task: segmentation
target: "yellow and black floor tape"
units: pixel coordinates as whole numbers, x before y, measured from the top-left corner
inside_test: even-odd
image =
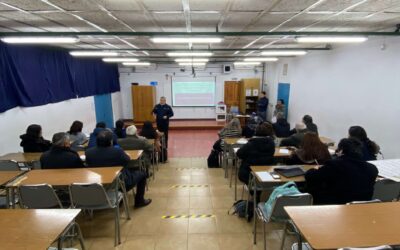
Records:
[[[171,219],[188,218],[211,218],[215,217],[215,215],[209,214],[195,214],[191,215],[168,215],[162,216],[162,219]]]
[[[203,187],[207,187],[210,185],[206,184],[189,184],[187,185],[174,185],[170,187],[173,188],[194,188]]]

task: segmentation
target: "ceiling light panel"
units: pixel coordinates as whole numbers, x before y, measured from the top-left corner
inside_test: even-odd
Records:
[[[39,37],[4,37],[0,40],[6,43],[17,44],[71,44],[78,43],[79,39],[76,37],[41,37],[37,36]]]
[[[306,37],[296,37],[296,41],[300,43],[359,43],[367,41],[368,39],[367,37],[353,36],[346,36],[348,37],[342,36],[310,36]]]
[[[266,56],[294,56],[303,55],[307,54],[307,51],[301,50],[272,50],[268,51],[263,51],[261,54],[261,55]]]
[[[117,52],[107,51],[70,51],[70,55],[77,57],[97,57],[114,56],[118,56],[118,54]]]
[[[208,57],[213,55],[213,53],[209,52],[170,52],[166,54],[171,57]]]
[[[171,44],[176,43],[202,43],[206,44],[213,43],[218,43],[222,42],[222,38],[212,37],[153,37],[155,38],[151,38],[151,41],[155,43],[167,43]]]

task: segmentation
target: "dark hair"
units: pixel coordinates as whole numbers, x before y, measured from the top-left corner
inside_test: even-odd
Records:
[[[264,95],[266,95],[266,92],[264,91],[260,92]]]
[[[116,121],[115,125],[115,129],[114,131],[118,138],[122,138],[125,137],[124,132],[123,134],[124,125],[124,121],[121,119],[120,119]]]
[[[310,115],[306,115],[303,117],[303,121],[305,124],[309,124],[313,122],[313,120],[311,116]]]
[[[286,119],[284,118],[278,118],[277,121],[278,124],[283,125],[287,125],[288,123]]]
[[[140,135],[148,139],[156,139],[157,137],[157,133],[153,126],[152,122],[150,121],[145,121],[143,124],[142,128],[139,134]]]
[[[341,140],[340,141],[338,145],[337,151],[342,151],[343,155],[347,156],[348,157],[357,159],[361,159],[363,158],[362,145],[361,141],[355,138],[345,138]]]
[[[104,130],[99,133],[96,138],[96,142],[98,147],[108,147],[112,146],[113,138],[113,134],[112,132],[108,130]]]
[[[40,138],[41,137],[41,133],[42,129],[40,125],[36,124],[32,124],[28,126],[26,132],[27,135],[37,138]]]
[[[302,156],[303,160],[308,162],[311,161],[315,160],[322,161],[320,160],[325,161],[331,158],[328,150],[326,145],[322,142],[317,134],[308,132],[304,136],[303,140],[300,146],[302,150],[303,155]]]
[[[362,142],[367,144],[368,151],[375,155],[378,153],[380,149],[378,145],[374,142],[369,139],[366,132],[364,128],[360,126],[351,126],[348,131],[349,135],[351,138],[355,138],[361,141]]]
[[[70,134],[76,135],[77,133],[82,132],[83,125],[84,124],[80,121],[77,120],[73,122],[70,128],[69,133]]]
[[[255,134],[255,136],[273,136],[274,134],[273,128],[271,124],[266,122],[264,122],[260,124],[256,127]]]
[[[96,128],[106,128],[106,123],[104,122],[99,122],[96,124]]]
[[[284,100],[282,99],[278,99],[278,101],[279,101],[283,104],[285,104]]]

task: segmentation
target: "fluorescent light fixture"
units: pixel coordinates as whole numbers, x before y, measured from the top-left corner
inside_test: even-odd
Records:
[[[359,43],[364,42],[369,39],[367,37],[353,36],[309,36],[307,37],[296,37],[296,41],[300,43]]]
[[[152,64],[149,62],[123,62],[122,64],[125,66],[149,66]]]
[[[239,66],[241,66],[250,65],[248,66],[253,65],[258,65],[262,63],[260,62],[234,62],[234,65]]]
[[[303,50],[273,50],[269,51],[263,51],[261,54],[261,55],[266,56],[292,56],[303,55],[307,54],[307,51]]]
[[[214,37],[153,37],[155,38],[151,38],[152,42],[157,43],[203,43],[207,44],[212,43],[218,43],[222,42],[222,38]]]
[[[140,60],[136,58],[131,58],[125,57],[127,58],[121,57],[115,57],[113,58],[103,58],[102,60],[105,62],[118,62],[116,63],[121,62],[137,62]]]
[[[181,66],[204,66],[207,64],[204,62],[193,62],[195,63],[187,62],[183,62],[178,64]]]
[[[77,57],[96,57],[113,56],[118,56],[118,54],[117,52],[107,51],[69,51],[70,55]]]
[[[34,37],[24,37],[20,36],[22,37],[4,37],[0,40],[6,43],[17,44],[73,44],[79,42],[79,38],[75,37],[39,37],[41,36]]]
[[[171,57],[204,57],[211,56],[214,54],[210,52],[170,52],[166,54]]]
[[[207,58],[179,58],[175,59],[175,62],[207,62],[210,60]]]
[[[274,57],[253,57],[249,58],[245,58],[244,61],[247,62],[273,62],[278,61],[278,58]]]

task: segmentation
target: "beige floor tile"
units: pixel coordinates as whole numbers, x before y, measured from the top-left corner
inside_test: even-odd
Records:
[[[190,188],[190,194],[191,198],[193,196],[211,196],[211,193],[209,187],[198,187],[194,188]]]
[[[248,234],[219,234],[218,237],[219,244],[220,250],[249,250],[253,248],[253,245],[251,239]]]
[[[170,234],[168,235],[162,235],[157,237],[156,243],[155,250],[187,250],[188,248],[188,235],[186,234]]]
[[[212,208],[212,204],[211,199],[210,197],[198,196],[193,196],[191,197],[190,198],[190,209],[197,208],[203,208],[210,209]]]
[[[189,234],[188,239],[188,250],[220,250],[219,245],[218,236],[214,234]]]
[[[96,250],[100,249],[105,250],[110,250],[112,249],[117,250],[121,250],[123,249],[125,240],[123,239],[121,240],[121,244],[116,247],[114,245],[114,238],[112,237],[95,237],[93,238],[92,239],[92,243],[90,247],[90,250]]]
[[[155,248],[156,240],[154,236],[142,236],[134,235],[136,236],[131,236],[127,238],[123,245],[123,249],[128,250],[154,250]]]
[[[222,208],[226,209],[230,209],[234,203],[235,202],[233,197],[228,196],[219,196],[217,197],[213,196],[211,197],[213,208],[218,209],[222,209]]]
[[[204,234],[217,233],[216,219],[214,218],[190,218],[189,221],[189,234]]]
[[[190,201],[189,197],[169,197],[167,203],[167,208],[170,209],[182,209],[189,208],[189,201]]]
[[[188,219],[186,218],[179,218],[175,219],[162,219],[158,229],[157,232],[158,235],[171,234],[187,234],[188,232]]]

